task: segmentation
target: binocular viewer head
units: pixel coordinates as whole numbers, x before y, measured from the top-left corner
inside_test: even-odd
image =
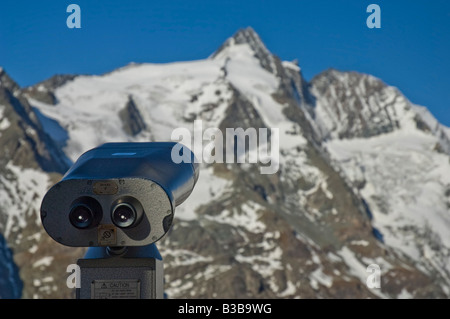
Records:
[[[80,247],[97,246],[143,246],[155,242],[165,235],[171,227],[176,206],[182,203],[191,193],[198,179],[199,169],[192,152],[185,146],[181,148],[183,152],[189,152],[191,162],[175,163],[172,159],[172,152],[177,143],[173,142],[150,142],[146,143],[107,143],[84,153],[73,165],[60,181],[51,188],[44,197],[41,207],[41,218],[44,228],[51,237],[63,245]]]

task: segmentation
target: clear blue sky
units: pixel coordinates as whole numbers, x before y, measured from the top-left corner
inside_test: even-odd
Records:
[[[398,88],[414,103],[425,105],[444,124],[450,127],[450,1],[442,0],[333,0],[253,1],[217,0],[199,1],[109,0],[30,1],[16,0],[0,2],[0,65],[22,86],[32,85],[55,74],[101,74],[133,62],[145,62],[158,63],[203,59],[207,57],[240,28],[251,26],[261,37],[270,51],[284,60],[298,59],[304,75],[309,80],[315,75],[330,67],[342,70],[352,70],[371,74]],[[81,29],[69,29],[66,25],[66,8],[73,2],[81,7]],[[370,29],[366,27],[367,6],[373,2],[381,7],[381,29]]]

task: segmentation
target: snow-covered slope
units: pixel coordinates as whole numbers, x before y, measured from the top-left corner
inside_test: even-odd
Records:
[[[82,256],[83,250],[59,247],[39,228],[38,205],[46,188],[61,175],[49,175],[50,170],[60,172],[87,150],[105,142],[120,141],[169,141],[175,128],[185,128],[193,132],[194,121],[201,120],[203,129],[218,128],[225,134],[226,128],[257,128],[278,129],[279,138],[261,142],[248,152],[276,150],[265,158],[277,168],[272,174],[262,174],[260,169],[269,163],[201,163],[200,178],[191,196],[177,209],[173,229],[157,244],[165,263],[165,288],[169,297],[280,297],[289,298],[372,297],[393,298],[410,296],[421,297],[448,297],[450,293],[448,258],[449,175],[448,129],[440,125],[425,109],[413,105],[395,89],[372,77],[354,72],[326,71],[307,84],[297,64],[280,60],[268,50],[255,32],[250,28],[238,31],[206,60],[164,64],[132,64],[100,76],[58,76],[24,90],[9,83],[3,89],[19,96],[33,122],[32,128],[47,140],[37,153],[30,162],[5,160],[1,165],[7,172],[0,178],[0,207],[12,207],[9,211],[1,210],[0,218],[6,222],[1,230],[14,250],[23,275],[25,295],[35,297],[68,296],[64,275],[67,264]],[[381,289],[367,288],[367,266],[376,263],[382,270]],[[7,129],[12,120],[0,120],[0,133]],[[14,222],[15,216],[25,216],[23,224]],[[23,190],[14,197],[9,196],[13,188]]]
[[[405,98],[396,88],[388,86],[377,79],[367,75],[331,70],[318,76],[313,82],[312,90],[317,96],[316,112],[322,135],[325,140],[324,147],[330,154],[336,168],[342,172],[356,192],[364,199],[370,210],[373,225],[385,244],[404,254],[413,260],[421,270],[433,276],[438,276],[443,280],[442,287],[448,295],[450,279],[450,270],[448,263],[450,256],[450,186],[449,139],[445,132],[449,129],[439,123],[426,108],[414,105]]]

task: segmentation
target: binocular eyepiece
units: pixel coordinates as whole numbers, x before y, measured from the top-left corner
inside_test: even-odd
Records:
[[[77,199],[71,207],[69,214],[69,219],[73,226],[79,229],[85,229],[96,226],[102,218],[102,209],[100,204],[94,199],[90,197],[84,196]]]
[[[102,219],[103,213],[100,203],[93,198],[86,196],[82,196],[75,201],[71,206],[69,214],[69,220],[73,226],[79,229],[86,229],[98,226]],[[125,196],[115,201],[111,206],[111,220],[114,225],[121,228],[126,228],[135,226],[141,219],[143,212],[142,205],[134,198],[130,196]]]

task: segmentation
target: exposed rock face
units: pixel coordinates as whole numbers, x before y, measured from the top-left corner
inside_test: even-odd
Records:
[[[28,87],[23,90],[26,96],[39,101],[43,102],[47,104],[57,104],[57,100],[54,94],[54,90],[59,87],[72,80],[77,76],[74,75],[56,75],[34,86]]]
[[[134,136],[138,134],[146,128],[146,126],[140,114],[138,109],[131,96],[130,96],[125,108],[120,111],[119,114],[123,122],[123,130],[129,135]]]
[[[74,292],[66,287],[66,266],[82,256],[85,250],[65,247],[53,242],[43,231],[38,215],[40,201],[45,192],[81,153],[104,142],[170,140],[174,128],[186,127],[193,135],[193,124],[200,120],[203,130],[216,127],[222,132],[213,154],[205,146],[213,140],[204,135],[200,178],[190,198],[177,209],[173,228],[157,245],[164,260],[166,291],[170,298],[335,298],[450,297],[450,269],[446,262],[450,255],[450,181],[448,129],[439,124],[424,108],[413,105],[396,89],[371,76],[354,72],[325,71],[307,83],[297,63],[282,61],[268,50],[253,29],[239,30],[207,60],[159,65],[148,64],[130,65],[101,76],[61,76],[22,90],[4,72],[0,73],[0,142],[6,151],[0,158],[0,229],[13,252],[23,285],[22,296],[27,298],[70,297]],[[225,161],[228,140],[245,143],[247,156],[258,154],[257,163],[237,163],[240,154],[232,148],[233,164]],[[241,128],[247,132],[268,129],[266,139],[259,135],[257,146],[251,146],[247,137],[226,135],[227,128]],[[381,289],[366,286],[369,264],[378,264],[381,270]],[[269,174],[260,173],[270,165],[275,169]],[[216,161],[206,161],[214,154]]]
[[[48,252],[64,251],[66,248],[52,242],[46,238],[41,238],[44,232],[38,220],[38,213],[40,202],[48,187],[62,175],[69,167],[69,162],[63,152],[45,132],[37,114],[17,85],[2,70],[0,88],[0,143],[2,151],[0,159],[0,231],[7,241],[1,245],[3,253],[0,262],[10,273],[2,286],[2,297],[8,298],[19,297],[31,298],[35,297],[55,296],[55,290],[48,287],[40,287],[42,282],[58,273],[49,273],[42,268],[51,264],[51,260],[57,258],[64,260],[64,256],[48,257]],[[68,296],[72,294],[69,290],[67,295],[60,290],[61,296]],[[51,281],[47,281],[47,285],[55,285]]]

